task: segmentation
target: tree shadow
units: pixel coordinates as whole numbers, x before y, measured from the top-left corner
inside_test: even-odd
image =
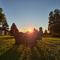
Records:
[[[4,54],[0,56],[0,60],[18,60],[20,56],[20,53],[16,53],[18,52],[16,51],[19,46],[17,45],[15,45],[5,53]]]

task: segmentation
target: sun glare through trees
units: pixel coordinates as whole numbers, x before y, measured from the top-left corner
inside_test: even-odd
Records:
[[[0,60],[60,60],[60,0],[10,0],[12,1],[8,0],[0,0]]]

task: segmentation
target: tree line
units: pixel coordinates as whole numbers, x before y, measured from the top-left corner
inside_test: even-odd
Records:
[[[55,11],[50,11],[49,16],[48,29],[48,30],[45,30],[44,35],[45,36],[49,35],[50,36],[55,37],[53,36],[58,37],[60,37],[60,10],[58,9],[53,10]],[[0,30],[6,30],[4,32],[6,35],[6,32],[9,32],[10,35],[13,30],[15,34],[17,32],[18,33],[19,32],[16,25],[15,24],[16,23],[13,23],[9,31],[9,26],[7,22],[6,17],[4,13],[2,8],[0,8]],[[2,24],[2,28],[1,26]],[[15,27],[13,26],[15,25]],[[11,31],[11,29],[12,29],[12,30]],[[16,30],[16,31],[15,32],[15,30]],[[49,34],[48,32],[49,31]],[[22,34],[22,33],[21,32],[21,34]]]

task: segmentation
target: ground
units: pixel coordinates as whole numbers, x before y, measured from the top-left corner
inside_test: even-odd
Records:
[[[0,60],[60,60],[60,38],[54,38],[48,37],[44,38],[41,40],[40,41],[38,40],[36,45],[32,48],[29,48],[24,45],[22,45],[22,44],[18,46],[19,45],[15,45],[15,40],[13,36],[0,36]]]

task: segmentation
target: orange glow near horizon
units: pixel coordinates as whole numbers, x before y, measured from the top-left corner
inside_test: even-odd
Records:
[[[33,32],[33,28],[31,27],[27,27],[25,28],[21,29],[23,28],[19,29],[19,32],[25,32],[23,33],[27,32],[32,33]]]
[[[28,31],[30,33],[34,32],[33,31],[33,29],[32,28],[28,28],[27,32]]]

